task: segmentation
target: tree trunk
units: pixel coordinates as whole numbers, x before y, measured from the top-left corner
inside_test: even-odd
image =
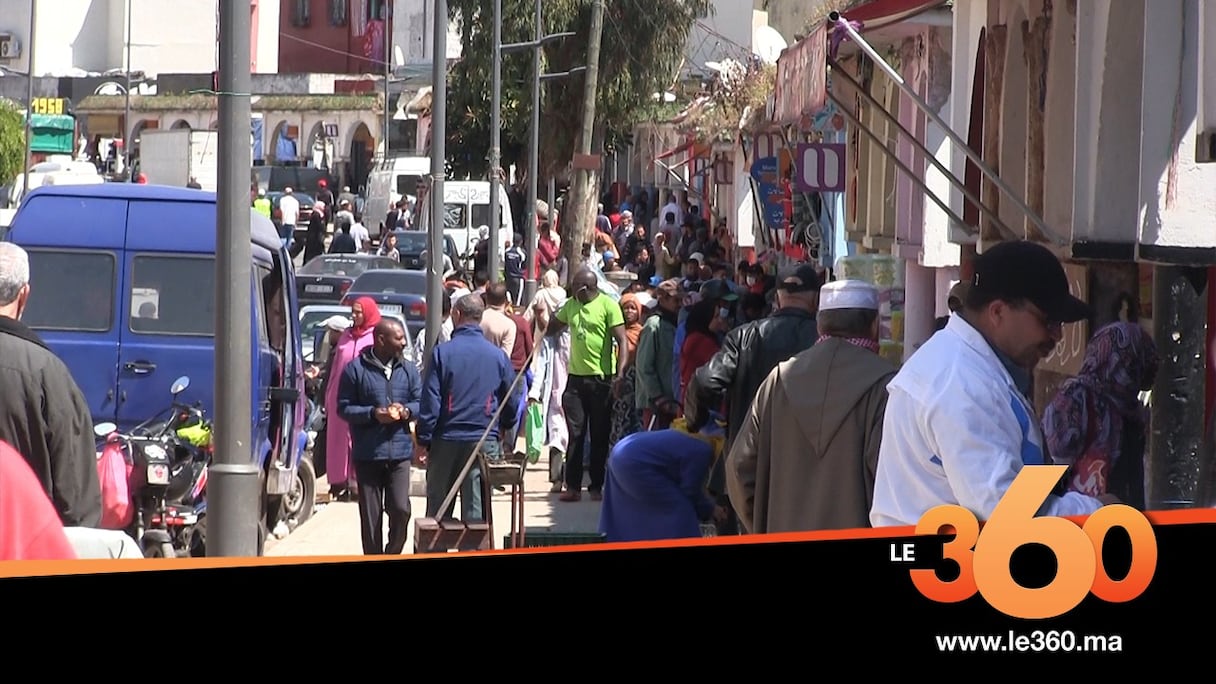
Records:
[[[572,175],[572,183],[568,200],[563,209],[561,221],[562,254],[570,265],[567,285],[572,285],[574,276],[578,272],[583,260],[583,249],[585,245],[591,245],[594,240],[594,226],[597,215],[598,198],[600,194],[600,169],[589,171],[575,170]],[[591,150],[593,154],[602,154],[606,128],[603,123],[597,122],[594,127]],[[586,184],[577,182],[579,174],[587,174]]]

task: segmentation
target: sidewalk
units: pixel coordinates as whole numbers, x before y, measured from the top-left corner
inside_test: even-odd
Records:
[[[312,518],[281,540],[271,539],[267,542],[264,555],[272,557],[334,555],[362,555],[358,507],[356,502],[318,503]],[[554,533],[594,534],[598,530],[600,503],[591,501],[585,496],[581,502],[558,502],[558,493],[550,493],[547,454],[543,453],[537,464],[530,464],[525,475],[524,508],[526,529]],[[511,523],[510,494],[494,492],[492,507],[494,548],[503,548],[504,537],[509,536]],[[414,520],[425,515],[426,503],[424,492],[425,470],[413,468],[411,494],[412,517],[409,526],[409,536],[404,553],[412,555]],[[326,492],[329,486],[323,478],[318,481],[317,492]],[[460,507],[458,497],[453,506]]]

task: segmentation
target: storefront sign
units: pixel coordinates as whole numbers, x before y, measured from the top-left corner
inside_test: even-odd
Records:
[[[786,191],[783,187],[780,158],[775,156],[758,159],[752,166],[751,175],[756,180],[759,190],[759,199],[766,226],[771,229],[777,230],[783,228],[786,222]]]
[[[845,188],[846,166],[845,168],[846,145],[842,143],[803,143],[798,146],[795,168],[795,187],[802,192],[843,192]]]
[[[797,123],[805,116],[810,116],[820,111],[826,105],[826,26],[821,26],[808,36],[783,52],[777,63],[776,85],[774,97],[774,118],[776,123],[784,125]]]

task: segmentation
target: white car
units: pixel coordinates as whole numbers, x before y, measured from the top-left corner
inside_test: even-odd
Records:
[[[324,363],[325,359],[313,359],[314,346],[324,335],[323,323],[334,315],[340,315],[350,319],[350,307],[339,305],[308,305],[300,309],[300,329],[302,349],[302,357],[305,362],[319,364]],[[407,333],[406,348],[403,353],[406,361],[416,362],[413,340]],[[383,316],[391,317],[399,322],[405,330],[409,329],[403,316],[398,313],[382,313]]]

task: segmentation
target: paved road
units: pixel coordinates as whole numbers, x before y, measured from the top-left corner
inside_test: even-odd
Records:
[[[313,517],[282,540],[271,539],[266,545],[265,556],[362,555],[357,503],[352,502],[332,502],[318,505]],[[557,493],[550,493],[547,458],[543,453],[537,464],[530,465],[525,476],[524,512],[527,531],[567,534],[595,534],[598,527],[600,503],[591,501],[585,496],[581,502],[559,502]],[[503,548],[503,538],[510,533],[511,515],[509,493],[494,493],[492,514],[495,548]],[[414,470],[415,485],[412,489],[411,505],[415,519],[425,514],[426,501],[423,487],[425,470]],[[405,553],[413,553],[413,518]],[[318,483],[317,492],[327,492],[328,486],[323,477]],[[459,506],[459,498],[454,505]]]

